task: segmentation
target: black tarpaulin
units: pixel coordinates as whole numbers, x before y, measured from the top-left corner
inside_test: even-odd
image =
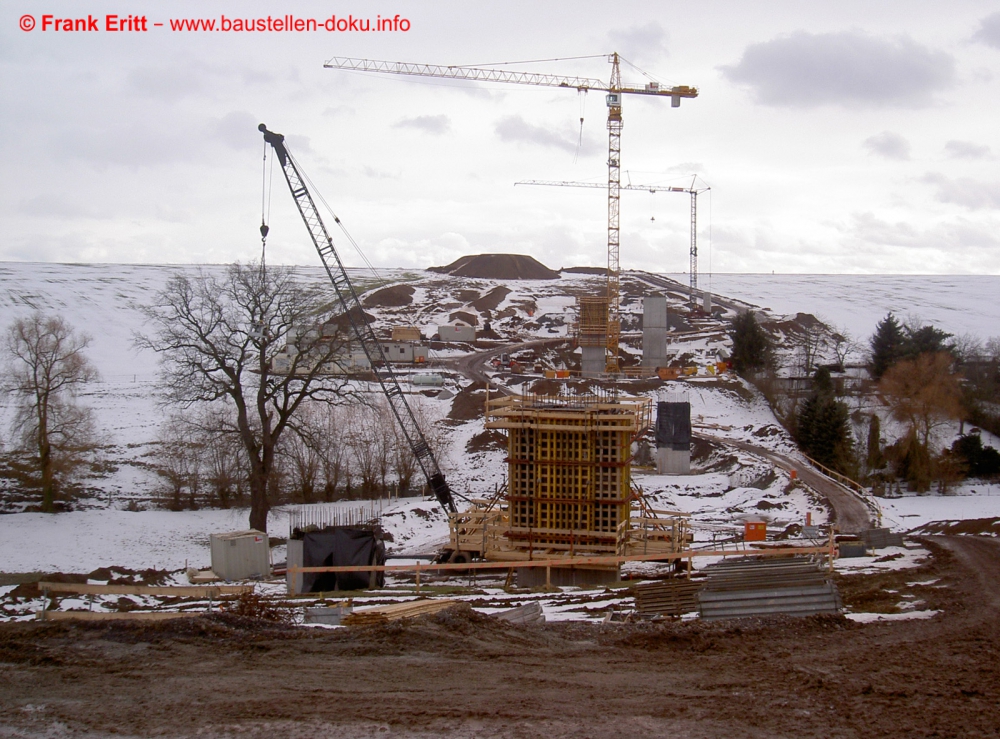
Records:
[[[662,402],[657,402],[656,435],[656,448],[669,448],[676,451],[685,451],[690,449],[691,433],[690,402]]]
[[[365,565],[385,565],[385,550],[383,542],[378,539],[372,530],[360,528],[334,527],[322,531],[305,533],[303,537],[303,566],[309,567]],[[325,592],[339,590],[355,590],[384,586],[384,572],[363,572],[303,573],[303,592]]]

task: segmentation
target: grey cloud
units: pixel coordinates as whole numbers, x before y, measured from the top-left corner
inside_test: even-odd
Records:
[[[981,20],[979,29],[973,35],[973,39],[980,42],[996,48],[1000,49],[1000,12],[997,12],[985,17]]]
[[[22,202],[17,209],[22,214],[33,216],[60,219],[70,219],[80,217],[89,217],[93,214],[89,210],[78,203],[75,198],[65,193],[53,193],[39,194]]]
[[[540,126],[529,124],[521,115],[513,115],[500,119],[495,128],[495,132],[503,142],[528,143],[548,147],[553,147],[574,153],[578,147],[577,141],[569,137]]]
[[[991,153],[990,147],[985,145],[976,144],[972,142],[956,140],[951,140],[946,143],[944,148],[950,157],[958,159],[982,159],[989,158]]]
[[[608,36],[613,48],[619,52],[626,58],[637,63],[650,63],[668,55],[668,34],[658,22],[652,21],[644,25],[635,25],[625,29],[617,29],[609,31]]]
[[[902,135],[893,132],[885,131],[864,140],[864,147],[871,153],[888,159],[899,160],[908,160],[910,156],[910,144]]]
[[[927,104],[934,93],[950,88],[955,82],[955,60],[951,55],[922,45],[905,36],[890,39],[875,37],[858,30],[837,33],[815,34],[800,31],[747,47],[739,63],[719,68],[726,78],[751,89],[757,102],[767,105],[808,108],[830,104],[846,106],[882,107],[916,107]]]
[[[435,135],[443,135],[451,130],[450,120],[448,116],[444,114],[437,115],[426,115],[403,119],[392,125],[395,128],[411,128]]]
[[[941,202],[961,205],[971,210],[990,209],[1000,209],[1000,182],[985,183],[965,177],[955,179],[949,178],[940,173],[927,173],[921,181],[937,186],[936,199]]]
[[[205,91],[204,81],[209,70],[202,68],[193,68],[191,63],[177,66],[143,67],[132,70],[128,75],[126,84],[129,92],[169,102],[175,102],[189,96],[199,95]]]
[[[233,149],[239,150],[259,147],[261,136],[257,128],[258,123],[252,115],[245,111],[234,111],[209,124],[210,134],[212,138],[225,144]]]

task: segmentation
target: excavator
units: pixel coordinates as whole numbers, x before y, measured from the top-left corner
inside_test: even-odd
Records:
[[[265,143],[270,145],[283,172],[292,196],[338,297],[341,306],[349,322],[354,336],[362,348],[373,369],[390,408],[434,496],[448,514],[457,512],[454,497],[431,449],[410,408],[397,378],[362,308],[361,302],[318,210],[301,171],[289,152],[284,136],[271,131],[262,122],[257,129],[262,132]],[[268,227],[262,223],[261,230],[262,237],[266,237]]]

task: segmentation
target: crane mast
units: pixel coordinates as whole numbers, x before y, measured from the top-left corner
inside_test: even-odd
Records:
[[[324,63],[325,68],[392,74],[531,85],[574,89],[579,91],[602,90],[607,93],[609,146],[608,163],[608,259],[606,293],[607,307],[607,323],[605,348],[606,372],[616,374],[620,371],[618,357],[620,334],[620,263],[619,216],[622,113],[622,94],[633,94],[671,97],[671,107],[678,107],[682,98],[697,98],[698,89],[687,86],[660,87],[658,83],[652,82],[642,86],[626,85],[621,82],[619,54],[613,53],[607,57],[612,66],[610,83],[598,79],[472,67],[436,65],[335,57]]]
[[[457,511],[451,491],[428,443],[406,400],[401,387],[370,324],[365,317],[360,300],[307,187],[304,179],[287,149],[283,135],[269,131],[263,123],[257,127],[263,134],[265,142],[271,145],[278,160],[293,198],[329,277],[354,334],[371,364],[392,412],[437,501],[451,514]]]
[[[697,199],[699,194],[711,190],[711,187],[696,188],[694,179],[690,188],[671,187],[663,187],[648,185],[619,185],[619,190],[636,190],[647,191],[651,193],[664,192],[681,192],[690,194],[690,218],[689,285],[689,304],[695,304],[698,285],[697,207]],[[515,183],[517,185],[533,185],[588,188],[603,188],[604,184],[586,182],[528,180]]]

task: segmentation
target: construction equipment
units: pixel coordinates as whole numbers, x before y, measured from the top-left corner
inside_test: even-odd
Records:
[[[433,453],[406,400],[399,382],[362,308],[361,302],[306,185],[305,180],[287,148],[283,135],[269,131],[263,123],[257,127],[263,134],[265,142],[271,146],[283,171],[292,196],[334,288],[355,336],[372,366],[390,407],[431,490],[440,504],[450,513],[457,512],[453,496]]]
[[[681,99],[698,97],[698,89],[687,86],[660,87],[660,83],[652,81],[642,86],[621,84],[620,59],[618,52],[605,56],[612,66],[610,82],[592,78],[574,77],[518,71],[458,66],[448,66],[334,57],[324,64],[324,68],[488,82],[496,82],[565,88],[585,92],[592,90],[607,92],[609,145],[608,166],[608,260],[606,289],[608,310],[605,348],[606,372],[617,375],[620,369],[618,359],[620,332],[619,202],[620,182],[620,138],[623,125],[622,95],[629,94],[670,97],[672,107],[679,107]]]
[[[697,233],[697,196],[712,189],[708,186],[701,188],[696,187],[697,176],[695,175],[689,188],[670,186],[642,185],[621,185],[619,189],[626,190],[646,191],[652,194],[660,192],[674,192],[687,193],[691,196],[690,213],[689,292],[689,302],[692,306],[697,302],[698,260]],[[515,185],[530,185],[593,188],[604,188],[604,184],[600,183],[557,181],[528,180],[515,183]]]

